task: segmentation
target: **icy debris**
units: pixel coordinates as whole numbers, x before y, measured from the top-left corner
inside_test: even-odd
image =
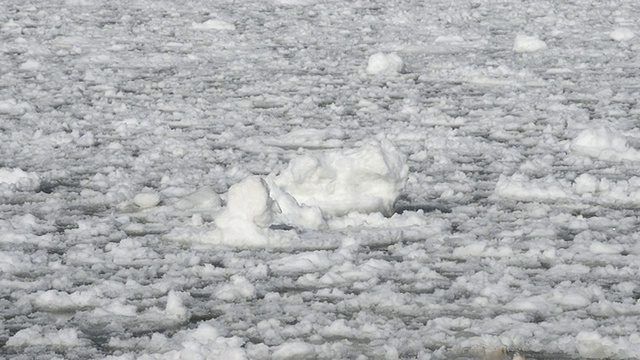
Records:
[[[315,0],[274,0],[275,3],[284,6],[306,6],[311,5],[315,3]]]
[[[195,210],[206,209],[219,208],[221,204],[221,200],[219,195],[210,187],[205,186],[198,189],[194,192],[182,198],[173,204],[173,206],[179,209],[183,210],[190,209]]]
[[[347,137],[345,133],[342,129],[329,127],[328,128],[322,129],[305,128],[293,130],[286,134],[278,137],[271,137],[262,142],[267,145],[291,148],[309,148],[313,147],[320,148],[335,148],[343,145],[343,139]]]
[[[396,74],[402,72],[404,68],[404,63],[400,56],[395,53],[391,53],[387,54],[379,52],[370,56],[366,70],[367,73],[371,75],[384,74]]]
[[[231,337],[227,338],[220,335],[218,330],[209,324],[205,323],[200,323],[197,328],[193,329],[180,330],[171,337],[167,337],[158,333],[154,334],[150,340],[149,344],[151,348],[158,349],[156,353],[148,352],[141,356],[135,356],[131,353],[124,354],[117,359],[150,359],[159,360],[182,359],[212,359],[243,360],[247,360],[247,354],[242,348],[244,341],[237,337]],[[109,342],[109,347],[118,348],[124,341],[117,338],[111,338]],[[168,351],[164,349],[176,349]]]
[[[515,38],[514,43],[513,50],[518,53],[535,52],[543,50],[547,48],[547,46],[545,42],[536,37],[522,34],[518,34]]]
[[[29,108],[29,105],[25,103],[20,103],[13,99],[8,99],[6,100],[0,100],[0,114],[15,116],[17,116],[25,114]]]
[[[238,245],[257,246],[267,243],[267,229],[271,224],[273,217],[272,199],[270,198],[268,186],[264,180],[258,176],[250,176],[239,183],[231,186],[228,192],[228,199],[226,208],[223,211],[215,220],[215,224],[221,231],[222,240],[226,243],[234,243]]]
[[[39,69],[41,65],[40,64],[40,63],[32,59],[29,59],[20,65],[20,69],[26,71],[35,71]]]
[[[636,161],[640,161],[640,151],[629,146],[625,138],[615,132],[607,127],[602,127],[595,129],[587,129],[580,132],[576,138],[571,142],[570,149],[579,154],[597,158],[601,160],[612,161],[621,161],[625,160]]]
[[[616,344],[610,339],[602,336],[596,332],[586,331],[581,331],[576,337],[576,347],[580,356],[586,358],[596,358],[600,359],[614,356],[616,352]]]
[[[625,41],[631,40],[635,37],[635,33],[631,30],[627,28],[617,28],[612,31],[611,31],[609,35],[612,40],[620,42]]]
[[[239,275],[235,275],[231,277],[231,278],[229,283],[223,285],[216,290],[215,295],[217,298],[226,301],[230,301],[245,300],[252,299],[256,297],[256,290],[254,286],[244,277]]]
[[[169,291],[167,298],[167,302],[165,312],[167,315],[182,321],[186,321],[188,318],[188,314],[189,314],[188,310],[183,303],[182,299],[178,293],[174,291]]]
[[[317,355],[312,345],[303,342],[297,341],[288,342],[281,345],[275,350],[272,356],[272,360],[289,360],[316,359]]]
[[[5,345],[9,347],[16,347],[32,345],[57,346],[71,347],[83,345],[81,341],[76,330],[69,328],[56,331],[47,331],[37,324],[32,327],[20,330],[7,340]]]
[[[288,193],[301,205],[320,207],[324,214],[339,216],[354,212],[379,212],[389,215],[393,212],[393,206],[405,184],[408,176],[408,168],[405,157],[388,140],[369,142],[360,148],[329,151],[314,155],[303,155],[293,159],[286,168],[274,180],[275,184]]]
[[[342,216],[353,213],[379,213],[392,216],[394,204],[404,186],[408,176],[408,167],[404,156],[386,139],[381,141],[371,141],[358,148],[352,149],[329,150],[314,154],[302,155],[293,159],[279,175],[273,174],[266,177],[251,176],[232,186],[227,193],[227,204],[215,217],[215,229],[206,233],[192,229],[175,230],[168,236],[174,240],[187,241],[194,236],[203,243],[221,244],[244,247],[272,246],[287,243],[297,237],[295,232],[286,232],[269,229],[274,223],[304,229],[318,230],[327,227],[327,219],[333,216]],[[176,202],[177,207],[187,208],[197,200],[191,196]]]
[[[319,230],[327,226],[322,210],[316,206],[308,206],[304,204],[300,205],[299,203],[292,195],[276,185],[272,177],[265,179],[269,185],[271,198],[273,199],[279,211],[276,215],[277,220],[285,224],[303,229]]]
[[[225,21],[211,19],[201,23],[192,22],[192,29],[203,30],[223,30],[232,31],[236,29],[235,25],[232,24]]]
[[[4,185],[8,185],[10,188],[14,186],[16,190],[28,191],[37,190],[40,186],[41,182],[40,178],[36,173],[30,172],[26,172],[20,169],[16,168],[0,168],[0,189],[2,189]]]
[[[463,37],[459,35],[441,35],[436,38],[434,42],[437,44],[445,43],[446,44],[457,44],[464,43],[465,41]]]
[[[530,180],[525,174],[515,174],[510,177],[503,175],[500,176],[495,189],[495,194],[500,197],[518,200],[555,200],[567,198],[571,195],[567,191],[566,186],[552,176],[551,175],[539,180]]]
[[[159,204],[160,200],[159,194],[152,192],[143,192],[136,195],[133,200],[135,204],[141,208],[150,208],[155,206]]]

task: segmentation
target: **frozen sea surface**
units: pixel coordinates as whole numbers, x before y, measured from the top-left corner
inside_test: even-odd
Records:
[[[638,231],[640,200],[640,57],[640,10],[635,1],[358,1],[345,3],[327,0],[227,1],[0,1],[0,357],[20,359],[178,359],[500,359],[521,356],[530,359],[640,358],[640,248]],[[320,219],[301,217],[303,226],[275,221],[258,230],[265,244],[210,241],[230,187],[251,176],[278,175],[294,158],[325,159],[325,152],[355,149],[371,139],[388,141],[407,158],[408,180],[390,214],[345,212]]]

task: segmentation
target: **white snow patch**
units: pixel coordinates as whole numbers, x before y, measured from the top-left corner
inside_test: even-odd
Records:
[[[408,170],[405,157],[388,140],[369,142],[360,148],[342,150],[328,151],[315,155],[303,155],[293,159],[287,168],[274,179],[275,184],[294,197],[299,204],[319,207],[325,214],[341,216],[351,212],[380,212],[386,214],[392,214],[394,203],[400,194],[407,180]]]
[[[631,30],[627,28],[617,28],[612,31],[611,31],[609,35],[611,39],[618,42],[631,40],[635,37],[635,33]]]
[[[387,54],[379,52],[374,54],[369,57],[368,64],[366,70],[367,73],[372,75],[383,74],[396,74],[402,72],[404,68],[404,63],[400,56],[395,53],[391,53]]]
[[[576,138],[571,142],[570,149],[579,154],[597,158],[601,160],[612,161],[621,161],[625,160],[636,161],[640,161],[640,151],[630,147],[624,137],[607,127],[602,127],[595,129],[587,129],[580,132]]]
[[[547,47],[546,43],[538,38],[539,37],[525,35],[523,34],[518,34],[515,38],[513,48],[514,51],[519,53],[534,52],[540,51],[546,49]]]
[[[25,191],[35,190],[39,188],[41,183],[40,177],[34,172],[26,172],[20,169],[16,168],[0,168],[0,188],[2,188],[2,185],[7,185],[11,187],[15,187],[16,190],[20,190]]]
[[[232,24],[225,21],[219,20],[211,19],[201,23],[192,22],[192,29],[203,30],[219,30],[232,31],[236,29],[235,25]]]

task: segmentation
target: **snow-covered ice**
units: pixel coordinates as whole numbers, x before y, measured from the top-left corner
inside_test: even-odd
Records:
[[[640,208],[640,161],[638,41],[640,10],[635,1],[386,1],[252,0],[207,2],[58,0],[34,2],[7,0],[0,7],[0,359],[496,359],[640,359],[640,244],[638,212]]]
[[[535,52],[543,50],[547,48],[547,44],[542,40],[535,36],[526,35],[522,34],[518,34],[515,38],[513,48],[514,52],[522,53]]]
[[[369,74],[375,75],[380,74],[396,74],[401,72],[404,68],[404,63],[402,59],[399,55],[395,53],[391,53],[387,54],[379,52],[374,54],[370,56],[367,64],[366,71]]]

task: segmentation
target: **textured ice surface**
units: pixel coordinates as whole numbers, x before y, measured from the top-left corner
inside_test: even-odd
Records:
[[[2,1],[0,20],[0,357],[15,359],[168,359],[183,358],[226,359],[511,359],[516,352],[528,359],[639,358],[640,308],[638,210],[640,206],[638,100],[639,10],[636,1],[356,1],[295,0],[198,2],[57,0],[29,1]],[[349,187],[396,195],[394,185],[381,192],[373,173],[400,184],[394,153],[376,144],[365,156],[344,158],[346,166],[315,166],[335,154],[355,154],[371,139],[391,143],[408,165],[405,184],[393,206],[370,195],[366,209],[337,208],[354,196]],[[339,195],[324,204],[342,215],[329,215],[270,185],[275,175],[304,169],[337,173],[316,190],[318,174],[298,177],[307,188],[297,197]],[[403,70],[379,75],[366,72],[372,54],[398,54]],[[514,51],[518,34],[536,35],[534,40],[521,42],[523,53]],[[301,159],[304,167],[287,169]]]

